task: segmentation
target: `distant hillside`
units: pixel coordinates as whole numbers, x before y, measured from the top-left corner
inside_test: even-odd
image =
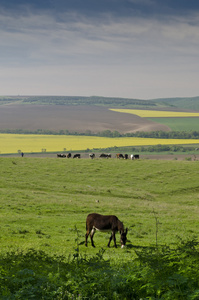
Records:
[[[152,102],[154,101],[149,101],[136,99],[122,98],[110,97],[90,96],[92,97],[72,96],[54,96],[40,97],[36,96],[38,97],[27,97],[29,98],[23,100],[23,103],[40,104],[44,104],[65,105],[93,105],[111,107],[150,107],[156,107],[156,103]]]
[[[26,104],[49,105],[69,105],[67,106],[87,105],[102,106],[116,108],[130,108],[153,109],[167,109],[195,110],[199,110],[199,97],[173,98],[165,98],[146,100],[125,98],[109,97],[92,96],[88,97],[82,96],[14,96],[6,97],[0,96],[0,105],[11,104]]]
[[[199,96],[195,97],[181,98],[167,98],[153,99],[149,101],[151,101],[157,104],[156,105],[160,104],[162,107],[162,105],[177,108],[189,110],[199,110]]]
[[[168,132],[173,130],[178,131],[198,131],[198,118],[153,118],[148,118],[140,117],[135,114],[127,114],[110,110],[110,108],[129,108],[149,110],[191,111],[190,110],[199,111],[199,97],[191,98],[184,98],[144,100],[135,99],[103,97],[94,97],[46,96],[2,97],[0,99],[0,132],[7,133],[36,133],[40,134],[45,132],[45,134],[84,134],[88,135],[95,134],[102,134],[106,136],[113,133],[113,137],[122,134],[130,134],[138,132]]]
[[[0,96],[0,105],[11,104],[25,104],[48,105],[69,105],[67,106],[87,105],[111,107],[116,107],[137,108],[141,108],[150,109],[155,108],[160,106],[159,102],[157,105],[154,101],[150,100],[131,99],[127,98],[107,97],[93,96],[89,97],[81,96],[27,96],[19,97],[21,96],[6,97]],[[164,103],[161,106],[165,106]]]

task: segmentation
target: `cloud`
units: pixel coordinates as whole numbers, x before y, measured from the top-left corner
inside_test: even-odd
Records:
[[[108,5],[104,6],[106,1],[100,1],[102,9],[98,10],[99,1],[86,1],[84,5],[78,1],[67,1],[67,7],[63,0],[47,2],[51,5],[39,7],[40,2],[36,1],[30,6],[21,1],[17,10],[5,8],[0,9],[0,41],[1,53],[0,62],[2,71],[1,76],[1,82],[3,82],[3,93],[11,93],[52,94],[72,94],[122,96],[140,98],[162,97],[172,93],[178,96],[181,91],[195,94],[197,90],[195,78],[198,74],[199,49],[199,12],[189,10],[186,15],[176,13],[172,9],[172,14],[168,13],[168,1],[165,2],[166,14],[162,13],[164,7],[156,6],[154,13],[150,13],[157,1],[149,0],[139,1],[139,6],[137,0],[108,0]],[[141,6],[145,6],[143,10],[139,10]],[[187,78],[182,72],[188,73]],[[63,6],[57,7],[61,2]]]
[[[13,52],[17,49],[21,49],[27,52],[27,58],[33,60],[37,58],[44,59],[44,62],[54,54],[57,58],[69,55],[70,58],[85,55],[89,56],[93,54],[95,56],[108,53],[119,53],[131,51],[146,51],[147,46],[147,52],[152,51],[160,50],[165,45],[170,49],[176,49],[183,45],[186,49],[192,46],[198,46],[198,40],[199,32],[198,30],[199,22],[197,14],[189,19],[177,18],[169,20],[163,20],[135,18],[127,18],[116,20],[113,18],[103,18],[97,23],[82,17],[72,16],[65,13],[65,21],[58,22],[51,16],[47,14],[31,15],[15,18],[8,16],[1,17],[1,25],[6,24],[0,28],[1,36],[1,47],[13,48]]]

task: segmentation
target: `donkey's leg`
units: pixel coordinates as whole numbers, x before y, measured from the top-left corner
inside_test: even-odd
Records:
[[[93,240],[93,237],[95,233],[95,229],[94,228],[91,230],[90,237],[92,246],[95,247]]]
[[[114,244],[115,248],[117,248],[116,241],[115,233],[116,232],[112,231],[111,236],[109,240],[108,247],[110,247],[111,240],[113,239],[114,240]]]
[[[87,229],[85,237],[85,245],[87,248],[87,240],[91,230]]]
[[[113,232],[113,236],[114,244],[115,248],[117,248],[116,241],[115,232]]]
[[[113,237],[113,232],[112,232],[108,243],[108,247],[110,247],[110,244]]]

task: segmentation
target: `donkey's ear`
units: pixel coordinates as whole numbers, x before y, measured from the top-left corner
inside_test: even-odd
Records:
[[[128,231],[128,228],[126,228],[126,235]]]

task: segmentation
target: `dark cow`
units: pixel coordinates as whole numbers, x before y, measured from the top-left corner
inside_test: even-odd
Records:
[[[132,161],[134,159],[139,159],[139,154],[138,154],[133,155],[132,153],[131,157]]]
[[[74,153],[73,158],[79,158],[80,160],[81,156],[80,154],[75,154]]]
[[[108,243],[108,247],[110,247],[111,240],[113,239],[114,243],[114,246],[117,247],[116,242],[115,234],[119,231],[120,233],[120,241],[122,249],[125,246],[127,238],[127,233],[128,229],[124,230],[124,228],[123,224],[116,216],[112,215],[101,215],[96,213],[92,213],[87,216],[86,223],[86,225],[85,246],[87,246],[87,240],[90,233],[90,235],[91,243],[94,248],[95,246],[93,241],[93,237],[96,230],[103,231],[105,232],[110,231],[112,232]]]
[[[67,156],[67,158],[71,158],[71,153],[68,153]]]
[[[99,155],[99,158],[107,158],[107,154],[103,153]]]
[[[115,155],[117,156],[116,157],[119,159],[121,158],[124,159],[124,158],[123,154],[119,153]]]
[[[96,154],[93,153],[89,154],[89,157],[92,159],[96,158],[95,157],[95,155]]]
[[[102,153],[102,155],[101,153],[99,157],[102,158],[111,158],[111,154],[110,153],[108,154]]]
[[[64,158],[67,156],[64,154],[57,154],[57,157]]]
[[[124,159],[128,159],[128,154],[125,154],[124,157]]]

